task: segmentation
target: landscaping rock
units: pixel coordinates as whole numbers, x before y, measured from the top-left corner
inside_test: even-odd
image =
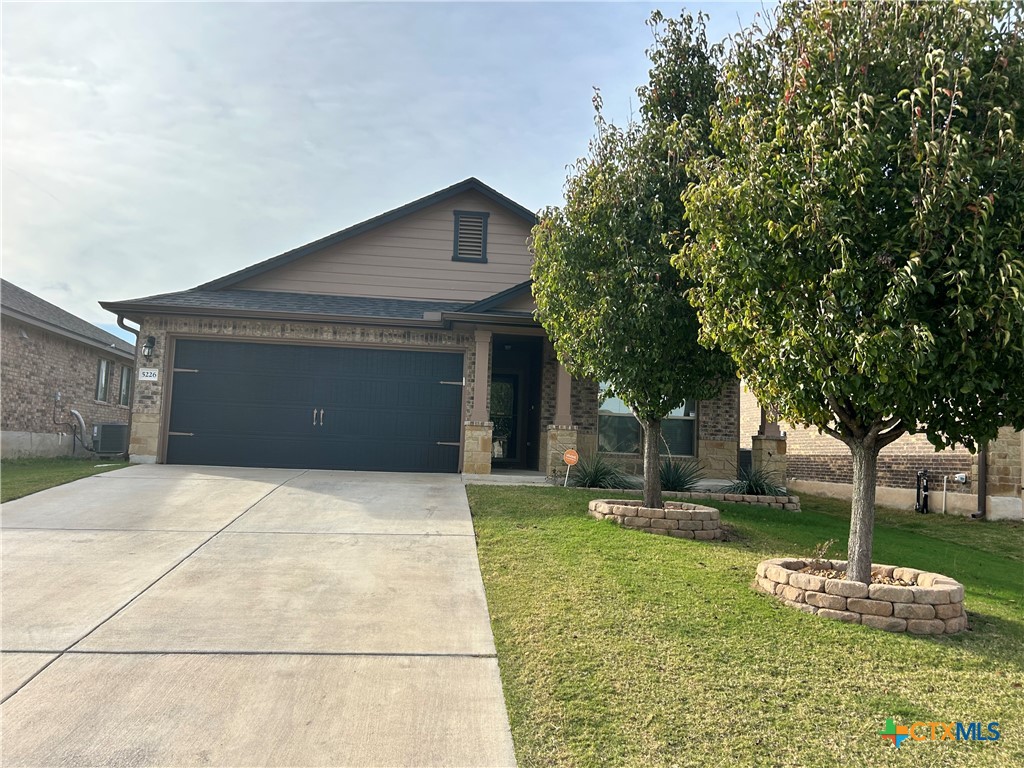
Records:
[[[783,590],[781,594],[784,599],[794,602],[801,603],[805,602],[805,591],[796,587],[790,586],[786,586]]]
[[[912,588],[907,587],[883,584],[870,584],[868,590],[869,597],[873,599],[883,600],[895,603],[913,603],[915,599]]]
[[[867,585],[861,583],[835,579],[826,579],[825,584],[825,593],[830,594],[851,598],[867,598],[869,591]]]
[[[624,520],[626,526],[636,528],[649,528],[651,524],[651,519],[643,517],[626,517]]]
[[[946,626],[943,620],[932,619],[934,620],[907,620],[907,631],[911,633],[921,635],[944,634]]]
[[[942,604],[933,606],[935,618],[946,620],[961,616],[962,612],[962,603],[959,602],[950,604]]]
[[[704,529],[706,530],[697,530],[693,531],[694,538],[698,540],[714,540],[720,538],[720,529],[710,530]]]
[[[951,590],[947,588],[933,588],[911,587],[914,594],[915,602],[934,605],[943,604],[947,604],[951,602]]]
[[[960,616],[944,620],[945,632],[947,634],[953,634],[961,632],[967,629],[967,620],[966,616]]]
[[[673,520],[661,519],[651,519],[651,529],[673,530],[678,528],[678,522]]]
[[[922,620],[928,620],[936,617],[935,608],[931,605],[911,603],[893,603],[893,615],[898,618]]]
[[[823,609],[827,609],[835,611],[845,611],[847,599],[843,597],[839,596],[824,594],[820,592],[807,592],[805,595],[805,601],[809,604]]]
[[[836,610],[825,608],[821,608],[817,611],[817,615],[827,618],[838,620],[850,623],[861,623],[861,614],[853,612],[841,610]]]
[[[861,615],[861,624],[891,632],[904,632],[907,628],[908,622],[903,619],[871,615]]]
[[[669,530],[669,535],[676,538],[694,539],[693,531],[687,530]]]
[[[824,590],[824,585],[826,580],[822,577],[810,574],[796,572],[791,575],[789,581],[791,585],[816,592],[820,592]]]
[[[893,604],[885,601],[867,599],[851,598],[847,600],[847,610],[863,614],[886,617],[893,615]]]

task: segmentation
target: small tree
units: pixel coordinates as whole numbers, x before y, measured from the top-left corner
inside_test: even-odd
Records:
[[[717,343],[730,354],[760,400],[776,406],[784,419],[818,428],[848,445],[853,459],[853,497],[849,546],[849,578],[869,582],[878,452],[908,431],[923,430],[937,447],[985,441],[1004,423],[1024,428],[1024,141],[1024,59],[1020,6],[998,3],[796,2],[783,4],[768,32],[753,28],[738,36],[722,72],[712,138],[722,157],[702,164],[699,182],[685,194],[686,211],[694,232],[678,265],[699,283],[693,292],[706,341]]]
[[[684,163],[693,155],[707,151],[707,110],[714,100],[715,64],[707,45],[703,18],[665,19],[656,12],[650,19],[656,42],[648,54],[653,64],[648,85],[639,89],[641,117],[622,129],[604,120],[599,92],[595,97],[597,136],[590,142],[589,155],[576,162],[565,186],[566,206],[544,210],[534,231],[534,290],[539,318],[553,342],[560,360],[573,375],[607,382],[642,425],[644,440],[644,504],[653,507],[662,507],[659,467],[661,420],[686,399],[714,397],[733,370],[727,356],[699,345],[696,313],[684,295],[690,284],[672,267],[669,237],[684,228],[683,209],[677,190],[689,181]]]

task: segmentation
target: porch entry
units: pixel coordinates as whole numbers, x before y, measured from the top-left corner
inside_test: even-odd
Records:
[[[542,341],[539,337],[494,335],[493,340],[489,406],[490,420],[493,424],[492,441],[492,468],[535,470],[539,468],[540,446]]]

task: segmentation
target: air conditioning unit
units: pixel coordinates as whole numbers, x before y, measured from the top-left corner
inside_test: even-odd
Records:
[[[92,440],[94,452],[101,456],[111,456],[125,454],[128,448],[128,426],[124,424],[97,424],[93,426]]]

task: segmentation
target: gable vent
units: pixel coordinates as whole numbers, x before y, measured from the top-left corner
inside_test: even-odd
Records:
[[[487,229],[487,221],[490,214],[486,212],[455,211],[455,223],[453,261],[486,263]]]

